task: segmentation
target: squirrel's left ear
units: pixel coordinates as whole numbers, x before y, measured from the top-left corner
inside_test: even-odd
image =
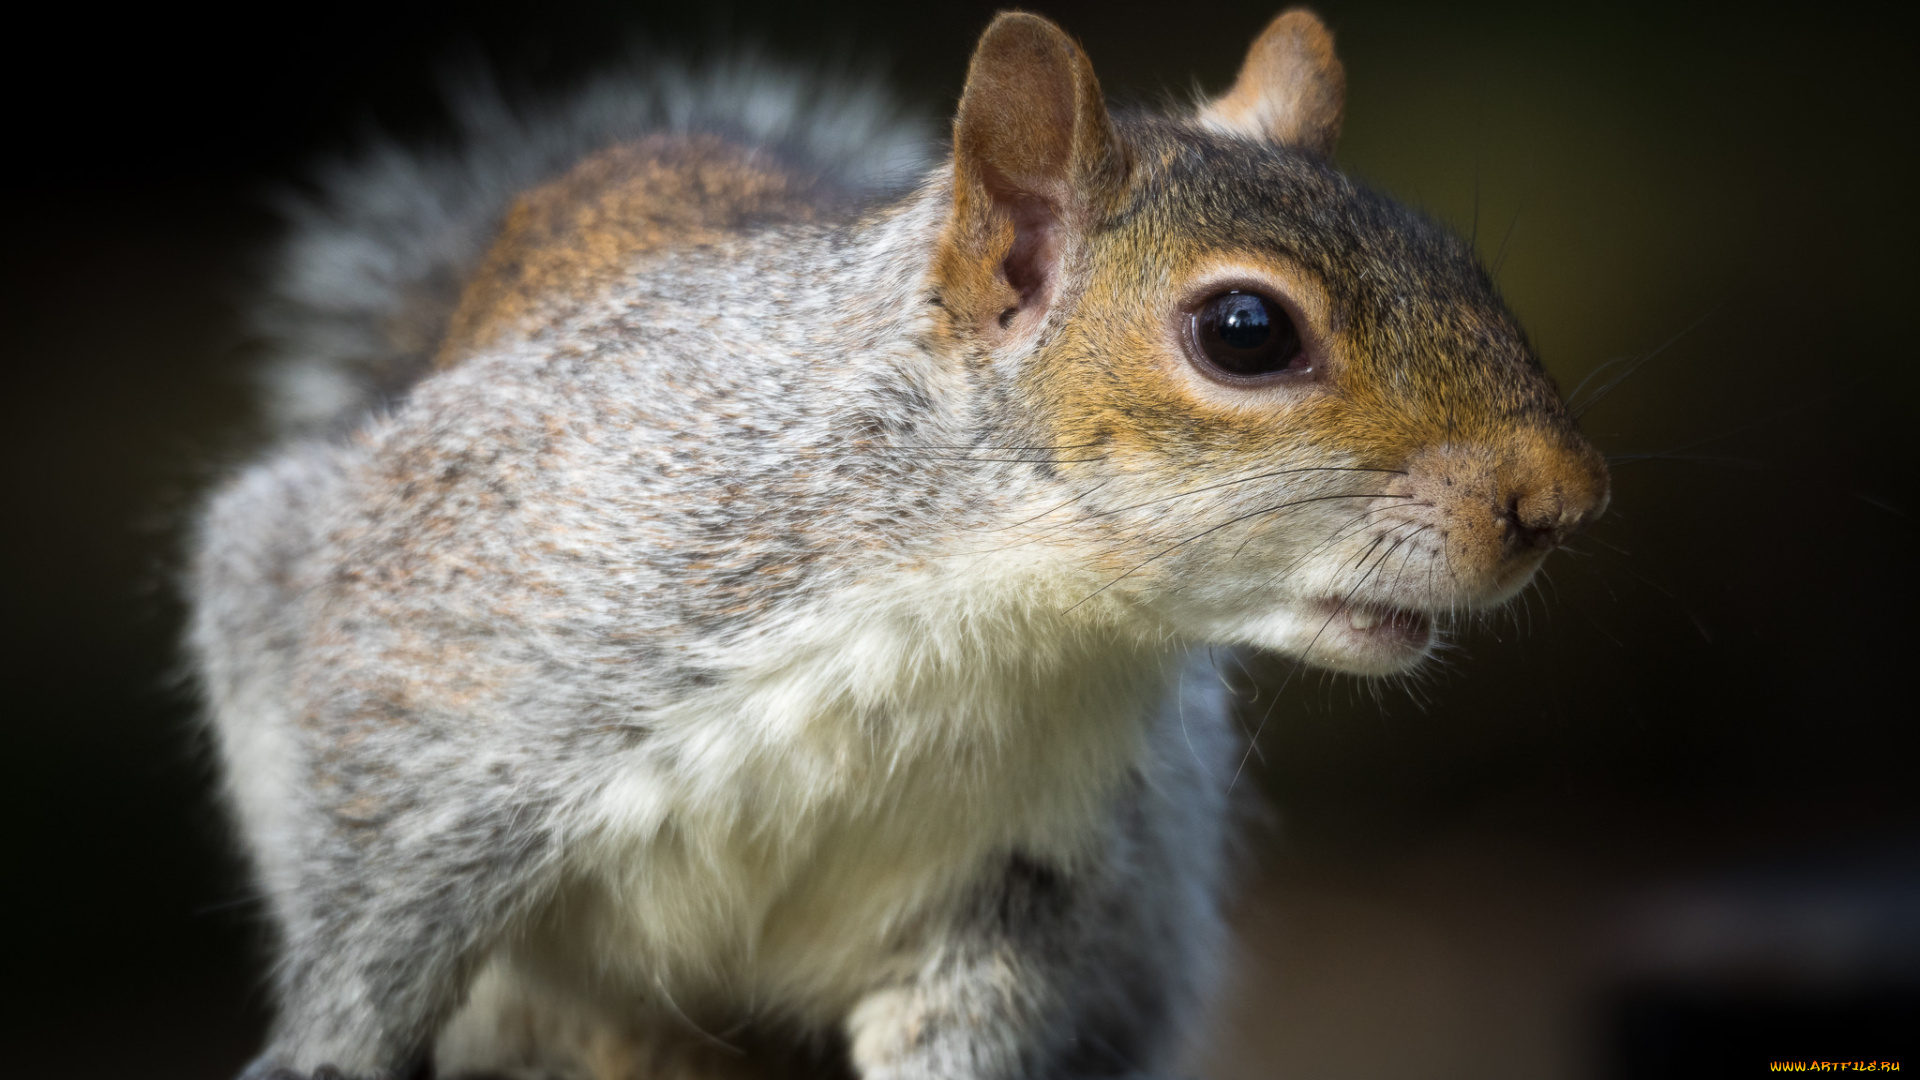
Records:
[[[1066,257],[1081,235],[1106,212],[1125,186],[1128,154],[1114,132],[1087,55],[1059,27],[1039,16],[1017,12],[1000,14],[985,31],[975,51],[953,128],[953,207],[935,264],[942,304],[964,324],[994,338],[1035,325],[1053,303]]]
[[[1232,89],[1200,110],[1198,120],[1203,126],[1221,133],[1299,148],[1331,158],[1339,133],[1344,109],[1344,70],[1334,51],[1332,35],[1316,15],[1304,9],[1292,9],[1277,17],[1254,42]]]

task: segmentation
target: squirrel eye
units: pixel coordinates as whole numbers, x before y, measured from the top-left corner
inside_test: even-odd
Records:
[[[1192,316],[1192,330],[1195,347],[1211,364],[1227,374],[1242,377],[1261,376],[1289,370],[1304,371],[1310,368],[1296,327],[1281,304],[1259,294],[1235,290],[1216,295],[1199,306]]]

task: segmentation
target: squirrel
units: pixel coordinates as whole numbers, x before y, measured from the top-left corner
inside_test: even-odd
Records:
[[[1320,19],[1291,9],[1260,34],[1226,94],[1168,114],[1109,111],[1086,54],[1060,27],[1031,13],[996,16],[973,52],[946,154],[903,190],[862,180],[922,161],[916,133],[865,93],[741,69],[704,83],[684,74],[553,115],[492,119],[500,144],[441,158],[390,151],[333,179],[334,202],[307,210],[281,278],[278,447],[210,497],[194,539],[189,639],[232,811],[277,934],[276,1021],[247,1078],[742,1076],[801,1072],[891,1080],[1168,1075],[1220,969],[1232,782],[1245,750],[1209,648],[1254,647],[1363,677],[1415,670],[1460,616],[1512,598],[1553,548],[1605,510],[1610,480],[1468,245],[1334,168],[1346,76]]]

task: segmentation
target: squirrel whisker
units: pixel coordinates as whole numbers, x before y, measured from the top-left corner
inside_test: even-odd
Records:
[[[1567,398],[1568,411],[1577,420],[1606,397],[1623,382],[1719,313],[1724,304],[1718,304],[1662,342],[1630,362],[1624,369],[1599,386],[1587,400],[1575,404],[1579,392],[1595,374],[1619,362],[1618,359],[1602,364],[1587,376]]]
[[[1153,562],[1176,550],[1233,524],[1280,510],[1318,502],[1349,498],[1396,497],[1380,495],[1376,493],[1349,493],[1343,494],[1317,496],[1294,500],[1236,516],[1228,520],[1185,538],[1158,552],[1109,581],[1067,609],[1073,610],[1120,581],[1129,577]]]
[[[1327,630],[1361,588],[1366,584],[1380,564],[1376,562],[1348,591],[1332,609],[1308,644],[1299,652],[1294,665],[1275,691],[1273,704],[1270,704],[1249,740],[1248,750],[1244,751],[1228,786],[1228,792],[1233,790],[1246,765],[1253,746],[1257,744],[1282,694],[1300,669],[1305,666],[1308,658]],[[1363,561],[1386,539],[1384,534],[1363,552]],[[1391,547],[1382,560],[1393,553]]]

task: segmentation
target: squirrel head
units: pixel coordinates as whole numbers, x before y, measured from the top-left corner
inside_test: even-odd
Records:
[[[1601,457],[1581,435],[1475,253],[1441,227],[1346,178],[1328,162],[1342,122],[1344,77],[1328,31],[1311,12],[1284,12],[1256,40],[1232,89],[1186,116],[1110,116],[1086,54],[1054,24],[1032,14],[1001,14],[981,37],[954,124],[951,203],[932,265],[937,349],[971,366],[1015,405],[993,421],[1000,445],[1051,449],[1034,455],[1030,504],[1055,507],[1023,526],[1051,550],[1067,549],[1109,602],[1140,606],[1191,639],[1270,647],[1334,669],[1374,675],[1410,669],[1429,654],[1447,617],[1500,605],[1523,587],[1548,552],[1605,510],[1610,483]]]

